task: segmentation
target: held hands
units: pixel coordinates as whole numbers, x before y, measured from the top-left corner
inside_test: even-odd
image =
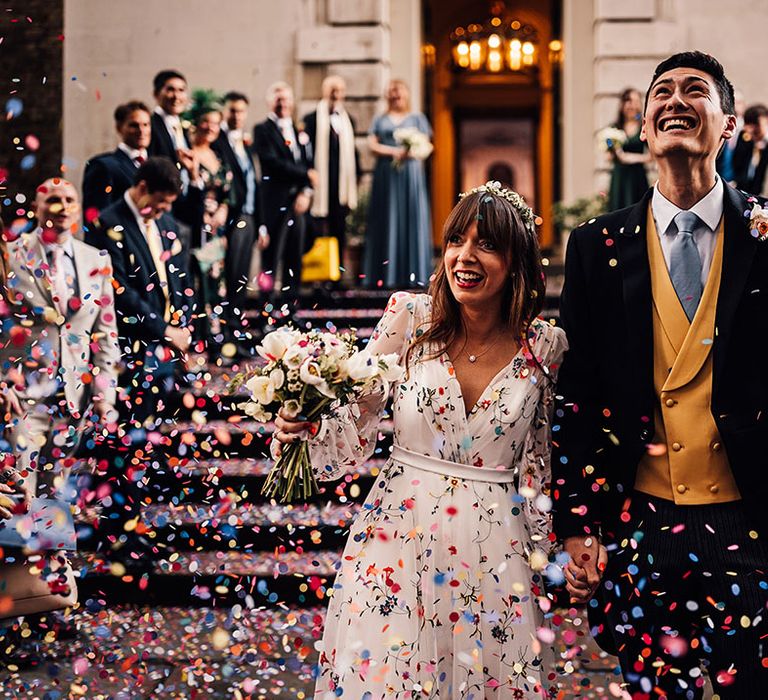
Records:
[[[564,541],[564,548],[570,559],[564,570],[566,581],[566,587],[571,597],[571,604],[586,604],[593,596],[601,579],[607,563],[607,549],[601,545],[598,538],[594,536],[577,536],[568,538]]]
[[[310,436],[316,435],[320,426],[320,422],[313,422],[298,420],[296,416],[291,416],[283,406],[275,419],[275,423],[276,429],[273,435],[274,439],[273,443],[274,447],[272,451],[275,458],[280,457],[282,450],[282,445],[305,440]]]
[[[314,190],[318,187],[319,181],[319,173],[316,169],[312,168],[307,171],[307,175],[310,181],[311,186]]]

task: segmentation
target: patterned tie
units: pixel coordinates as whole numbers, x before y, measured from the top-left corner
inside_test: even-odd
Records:
[[[700,223],[700,219],[695,213],[688,211],[681,211],[673,218],[678,229],[671,247],[669,273],[675,290],[689,320],[693,321],[703,290],[701,279],[702,265],[700,255],[693,237],[693,232]]]
[[[164,296],[166,303],[164,315],[166,322],[170,319],[169,291],[166,264],[163,258],[164,251],[160,233],[154,221],[150,220],[144,220],[144,232],[146,241],[157,272],[157,277],[160,288]]]

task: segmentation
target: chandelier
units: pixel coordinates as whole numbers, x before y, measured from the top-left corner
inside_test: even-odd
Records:
[[[521,71],[536,68],[539,57],[539,42],[536,28],[519,20],[506,18],[505,6],[503,2],[492,2],[491,16],[484,24],[472,23],[464,27],[456,27],[451,34],[453,67],[458,71],[478,73],[482,72],[495,73],[506,71]]]

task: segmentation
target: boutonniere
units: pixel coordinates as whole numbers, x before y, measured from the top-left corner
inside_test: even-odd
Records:
[[[242,138],[243,140],[243,145],[247,148],[248,148],[252,145],[253,141],[252,140],[252,136],[249,134],[244,134]]]
[[[751,235],[761,241],[768,241],[768,208],[763,208],[760,204],[756,202],[750,211],[746,212],[749,217],[749,226]]]
[[[299,143],[303,146],[307,146],[310,142],[310,139],[308,135],[305,131],[299,131],[297,138]]]

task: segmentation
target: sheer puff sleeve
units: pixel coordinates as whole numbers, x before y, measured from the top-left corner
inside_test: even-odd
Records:
[[[542,371],[534,373],[541,385],[540,397],[530,429],[526,437],[520,475],[520,492],[524,499],[523,509],[533,548],[543,554],[542,565],[546,563],[546,557],[553,552],[551,482],[552,478],[551,461],[552,433],[551,425],[554,402],[555,384],[560,364],[568,345],[564,331],[539,320],[535,322],[535,339],[531,346]]]
[[[379,424],[387,402],[390,386],[379,386],[377,390],[363,397],[356,403],[337,408],[332,417],[323,420],[317,435],[309,441],[311,460],[316,477],[321,480],[333,480],[338,478],[348,469],[357,467],[370,458],[375,448]],[[413,338],[416,325],[415,319],[427,308],[429,299],[427,295],[416,295],[399,291],[391,296],[385,310],[368,343],[368,350],[375,355],[397,353],[401,367],[405,364],[407,352]]]

